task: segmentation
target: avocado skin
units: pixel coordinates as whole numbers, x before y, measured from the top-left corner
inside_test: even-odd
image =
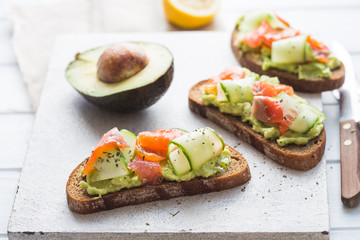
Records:
[[[78,91],[85,99],[101,108],[107,109],[112,111],[121,112],[129,112],[138,111],[142,109],[146,108],[150,106],[159,100],[165,93],[171,84],[173,78],[174,68],[174,60],[170,67],[165,74],[153,82],[147,85],[140,87],[128,90],[105,96],[99,97],[90,96]]]

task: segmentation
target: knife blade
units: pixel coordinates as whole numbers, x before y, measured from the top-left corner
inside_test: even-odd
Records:
[[[354,207],[358,205],[360,201],[360,149],[359,130],[357,126],[359,120],[358,87],[352,62],[350,55],[342,45],[335,41],[332,43],[334,55],[342,61],[345,66],[345,81],[343,85],[339,90],[340,96],[340,152],[341,174],[341,199],[344,205],[348,207]]]

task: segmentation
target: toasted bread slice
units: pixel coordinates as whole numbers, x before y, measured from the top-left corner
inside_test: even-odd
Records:
[[[269,157],[276,162],[284,166],[297,170],[308,170],[316,166],[321,159],[324,153],[326,140],[325,129],[323,129],[319,136],[311,140],[304,146],[300,146],[292,144],[282,147],[278,146],[275,140],[269,140],[264,138],[261,134],[254,132],[249,124],[242,122],[240,117],[233,116],[228,114],[222,113],[216,107],[204,105],[202,102],[202,86],[208,84],[208,80],[205,80],[198,83],[191,88],[189,94],[189,106],[192,111],[212,121],[235,134],[239,138],[250,144],[255,148]]]
[[[95,198],[80,187],[80,183],[83,179],[81,176],[81,170],[85,165],[87,159],[77,166],[69,177],[66,188],[68,207],[73,211],[82,214],[87,214],[116,208],[130,205],[134,205],[159,200],[163,200],[183,196],[188,196],[224,190],[244,184],[250,180],[251,176],[249,167],[247,162],[240,153],[229,146],[232,160],[227,171],[222,173],[218,173],[216,176],[208,178],[197,178],[187,182],[175,182],[165,181],[160,185],[140,187],[130,189],[126,189],[113,193],[106,194],[99,198]]]
[[[325,79],[326,78],[311,79],[299,79],[297,75],[285,71],[274,69],[272,68],[264,71],[261,64],[258,60],[254,59],[250,53],[243,53],[236,44],[235,42],[238,31],[236,26],[232,33],[231,42],[231,47],[234,54],[236,58],[242,67],[245,67],[254,72],[260,75],[266,75],[274,77],[278,77],[281,83],[292,86],[295,91],[304,92],[315,93],[332,90],[339,88],[343,85],[345,78],[345,68],[342,62],[339,68],[333,70],[331,78]]]

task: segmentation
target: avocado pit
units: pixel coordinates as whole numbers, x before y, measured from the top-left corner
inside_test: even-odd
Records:
[[[98,61],[97,65],[98,69],[97,73],[99,78],[102,82],[109,83],[117,83],[125,80],[133,76],[143,69],[148,65],[149,60],[144,50],[140,45],[132,43],[122,43],[113,45],[105,50],[101,55]]]

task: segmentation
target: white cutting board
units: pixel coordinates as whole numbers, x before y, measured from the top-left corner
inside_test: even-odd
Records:
[[[188,108],[187,94],[190,87],[197,82],[219,73],[224,67],[238,65],[230,49],[230,32],[178,32],[176,33],[133,33],[86,35],[70,35],[59,38],[55,47],[28,151],[8,228],[9,238],[30,239],[48,238],[55,239],[96,239],[121,237],[131,239],[259,239],[328,239],[329,223],[326,178],[326,168],[324,159],[312,170],[305,172],[290,170],[276,164],[247,144],[236,138],[229,132],[191,112]],[[68,176],[75,167],[90,154],[92,147],[96,145],[102,134],[114,126],[127,129],[136,133],[141,131],[175,127],[191,130],[199,127],[210,126],[218,131],[229,145],[236,147],[249,162],[252,178],[249,183],[239,187],[220,192],[147,203],[88,215],[81,215],[71,212],[67,206],[65,188]],[[127,114],[104,111],[84,100],[65,80],[65,68],[74,57],[75,53],[102,45],[126,40],[154,41],[164,44],[173,52],[175,63],[175,73],[173,82],[168,91],[156,104],[143,111]],[[316,106],[321,107],[320,95],[306,95]]]

